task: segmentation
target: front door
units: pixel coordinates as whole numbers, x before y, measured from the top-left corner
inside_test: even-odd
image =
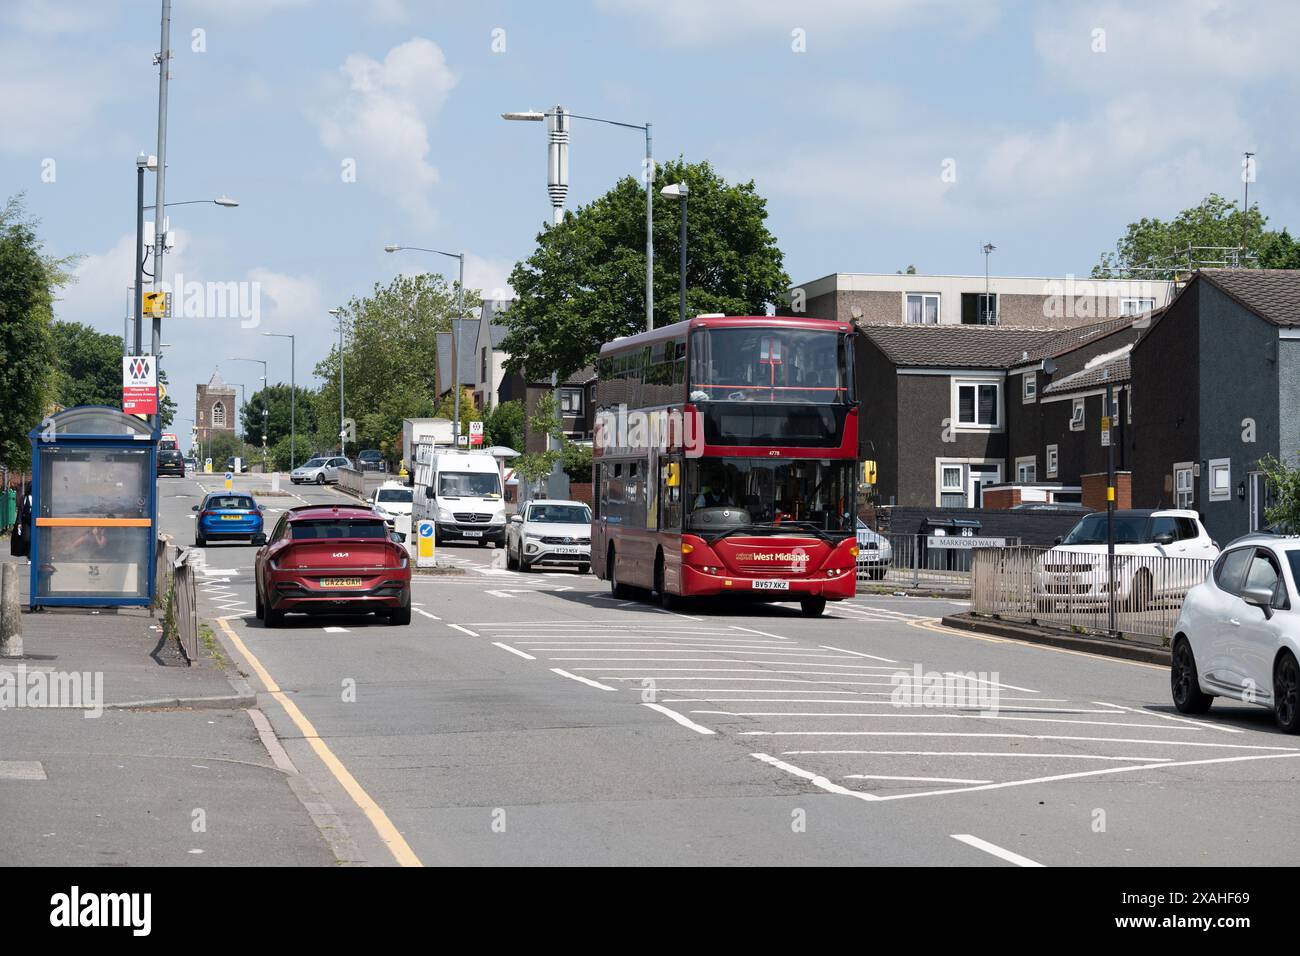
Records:
[[[1001,465],[995,464],[971,464],[970,469],[970,500],[969,507],[978,509],[982,507],[982,497],[984,488],[1001,483]]]

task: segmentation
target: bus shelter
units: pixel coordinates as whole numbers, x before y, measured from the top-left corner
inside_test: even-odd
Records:
[[[86,406],[69,409],[52,416],[29,434],[32,450],[30,606],[149,606],[155,593],[156,481],[159,434],[147,422],[111,407]]]

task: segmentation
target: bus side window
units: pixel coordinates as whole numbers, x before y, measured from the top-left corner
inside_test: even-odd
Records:
[[[598,519],[603,516],[605,509],[604,495],[605,483],[603,479],[604,463],[597,463],[593,469],[593,479],[595,483],[592,496],[593,506],[593,517]]]

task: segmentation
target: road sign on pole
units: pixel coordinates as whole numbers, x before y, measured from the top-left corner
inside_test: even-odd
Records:
[[[123,411],[128,414],[155,415],[158,410],[157,370],[154,356],[122,356]]]
[[[469,441],[470,445],[475,446],[482,445],[484,438],[484,423],[481,421],[473,421],[469,423]]]

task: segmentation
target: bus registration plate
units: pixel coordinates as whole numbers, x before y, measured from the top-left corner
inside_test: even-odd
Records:
[[[768,579],[762,580],[755,580],[752,585],[754,590],[789,590],[789,582],[785,580]]]

